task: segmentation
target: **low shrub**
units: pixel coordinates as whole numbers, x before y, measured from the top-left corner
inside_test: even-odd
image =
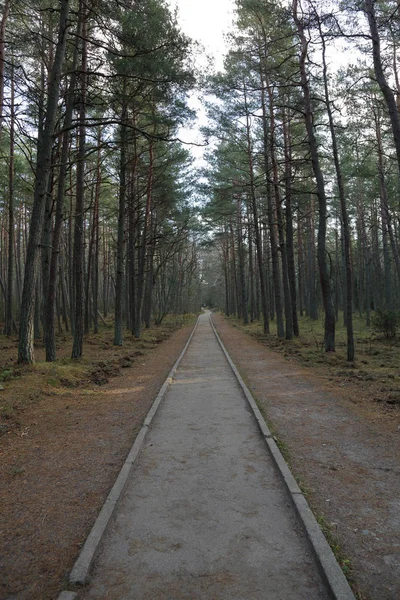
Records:
[[[400,312],[391,310],[377,309],[374,316],[372,320],[372,325],[375,330],[382,334],[388,339],[392,339],[396,337],[397,333],[397,329],[400,324]]]

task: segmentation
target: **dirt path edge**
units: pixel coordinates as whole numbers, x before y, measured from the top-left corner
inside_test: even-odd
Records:
[[[221,340],[211,317],[210,320],[214,333],[229,364],[252,410],[268,449],[285,484],[300,521],[304,528],[322,575],[325,579],[333,598],[337,600],[355,600],[355,597],[346,578],[335,557],[318,523],[287,464],[274,440],[268,427],[250,391],[246,385]]]
[[[85,585],[88,580],[90,571],[94,561],[102,539],[114,514],[125,487],[144,442],[147,432],[156,413],[169,388],[176,371],[190,344],[198,325],[198,319],[182,351],[157,395],[153,403],[126,459],[111,490],[108,495],[100,512],[71,571],[68,582],[72,585]],[[72,599],[76,597],[75,592],[63,591],[58,595],[58,600]]]

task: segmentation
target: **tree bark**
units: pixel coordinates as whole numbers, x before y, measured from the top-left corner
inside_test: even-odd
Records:
[[[328,72],[326,58],[326,45],[320,21],[318,16],[318,23],[320,36],[322,43],[322,56],[323,78],[325,97],[325,103],[327,111],[332,144],[333,154],[341,211],[343,230],[345,271],[346,275],[346,286],[345,319],[347,334],[347,361],[350,362],[354,361],[355,353],[353,323],[353,275],[351,251],[351,245],[350,226],[343,180],[335,129],[331,102],[330,99],[328,83]]]
[[[10,14],[10,10],[11,0],[5,0],[2,17],[0,24],[0,139],[2,134],[4,114],[4,93],[5,83],[4,79],[5,59],[5,35],[7,22]]]
[[[292,314],[293,334],[295,337],[299,337],[299,328],[297,310],[296,272],[295,269],[294,246],[293,220],[292,203],[292,160],[290,144],[290,119],[284,112],[283,119],[283,131],[285,159],[285,178],[286,224],[286,249],[289,286],[290,286],[290,293]]]
[[[276,224],[271,189],[268,181],[269,175],[269,165],[268,144],[269,138],[267,120],[267,113],[264,82],[262,79],[261,91],[261,95],[263,118],[263,145],[265,172],[267,191],[267,204],[268,224],[270,236],[270,242],[272,266],[273,287],[274,293],[276,319],[277,323],[277,333],[278,337],[284,337],[284,329],[281,290],[279,267],[278,244],[277,245]]]
[[[257,201],[255,189],[254,176],[254,168],[251,143],[250,130],[249,113],[247,103],[246,89],[244,89],[245,98],[246,114],[247,149],[248,153],[250,181],[251,203],[254,223],[254,227],[256,250],[259,276],[261,297],[261,303],[263,318],[263,328],[264,334],[269,334],[270,330],[269,325],[268,307],[263,260],[263,256],[262,241],[259,222]]]
[[[372,41],[372,49],[374,69],[376,79],[383,95],[388,109],[396,152],[398,169],[400,175],[400,119],[395,96],[385,76],[381,55],[380,38],[375,11],[375,6],[376,0],[365,0],[365,11],[367,15]]]
[[[81,75],[81,82],[79,88],[79,100],[80,104],[79,113],[79,134],[76,176],[76,198],[75,211],[73,269],[74,271],[74,338],[71,359],[81,359],[83,348],[84,322],[84,247],[83,243],[84,239],[84,220],[85,176],[86,132],[86,112],[87,90],[87,23],[88,15],[86,5],[83,1],[80,4],[80,10],[82,17],[82,42]]]
[[[322,297],[325,313],[325,321],[324,328],[325,330],[324,341],[326,351],[335,351],[335,315],[331,292],[329,272],[326,257],[327,204],[327,200],[325,190],[325,185],[320,163],[318,152],[318,146],[314,130],[313,115],[310,90],[306,67],[306,62],[308,47],[308,43],[304,31],[304,26],[302,21],[298,16],[298,0],[293,0],[293,14],[299,37],[301,49],[299,64],[304,103],[305,119],[312,166],[316,183],[319,208],[319,216],[318,239],[317,253]]]
[[[115,315],[114,328],[114,345],[119,346],[123,346],[123,293],[124,271],[125,239],[125,219],[126,197],[126,119],[127,117],[126,82],[124,78],[123,85],[122,115],[120,149],[119,184],[118,228],[117,239],[117,250],[116,283]]]
[[[7,285],[6,313],[4,333],[8,336],[12,336],[13,326],[13,297],[14,275],[14,264],[15,260],[14,255],[15,230],[14,221],[14,161],[15,139],[15,104],[14,66],[12,62],[11,73],[11,91],[10,138],[9,167],[9,173],[8,198],[9,202],[8,213],[8,262]]]
[[[48,89],[48,96],[45,120],[43,132],[38,141],[38,145],[36,171],[34,187],[34,196],[25,267],[25,271],[20,314],[20,329],[18,353],[18,363],[34,363],[34,347],[33,342],[34,336],[33,325],[35,301],[35,290],[37,282],[38,267],[40,254],[40,244],[46,196],[48,187],[48,181],[51,165],[51,157],[56,120],[62,69],[64,60],[67,35],[69,25],[68,18],[70,0],[61,0],[61,6],[59,22],[59,31],[55,57],[51,71]]]

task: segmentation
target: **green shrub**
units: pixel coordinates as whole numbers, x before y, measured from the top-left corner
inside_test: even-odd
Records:
[[[0,380],[1,382],[6,381],[12,378],[13,372],[12,370],[5,369],[1,371],[0,372]]]
[[[386,338],[391,339],[395,338],[397,333],[397,329],[400,324],[400,315],[399,311],[377,309],[373,318],[372,321],[373,328],[377,331],[385,335]]]

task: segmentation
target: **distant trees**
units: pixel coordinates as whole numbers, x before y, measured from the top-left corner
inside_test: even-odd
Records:
[[[3,1],[0,18],[0,313],[7,336],[19,331],[19,362],[34,361],[34,338],[43,338],[47,360],[56,360],[56,331],[71,333],[73,358],[82,356],[84,336],[114,315],[114,343],[121,346],[126,331],[137,337],[153,320],[160,322],[168,312],[183,312],[198,306],[205,254],[214,243],[213,266],[220,265],[214,279],[207,264],[210,298],[248,323],[262,318],[264,331],[289,340],[299,335],[299,315],[317,319],[323,310],[326,351],[335,351],[335,327],[341,313],[347,329],[347,359],[354,360],[353,315],[356,311],[370,323],[374,312],[399,310],[400,284],[399,216],[400,163],[398,46],[400,42],[397,2],[297,0],[285,3],[262,0],[237,0],[237,28],[232,34],[224,72],[208,78],[205,87],[208,100],[208,166],[200,178],[178,138],[178,129],[192,117],[186,97],[195,84],[190,41],[182,34],[166,0],[144,0],[140,2],[57,0]],[[200,221],[191,202],[195,185],[205,198]],[[349,64],[339,69],[332,64],[342,46],[348,49]],[[199,232],[207,223],[215,238],[202,240],[207,249],[198,247]]]
[[[275,320],[278,337],[290,338],[298,333],[297,313],[317,319],[319,306],[323,307],[325,318],[325,350],[335,351],[335,325],[341,309],[347,329],[347,360],[354,360],[353,312],[364,314],[369,324],[371,311],[398,309],[400,288],[397,125],[400,89],[397,69],[398,23],[395,2],[332,2],[328,4],[315,0],[294,0],[288,5],[258,0],[237,0],[237,32],[231,36],[231,49],[225,61],[225,71],[210,82],[210,88],[218,99],[208,110],[214,124],[207,133],[215,137],[216,145],[210,157],[208,174],[210,202],[205,212],[216,226],[216,242],[221,259],[225,290],[225,311],[245,318],[241,280],[246,287],[246,303],[252,317],[256,315],[265,280],[264,327],[268,331],[268,317]],[[345,43],[355,59],[354,65],[335,71],[331,63]],[[260,260],[258,272],[254,270],[254,242],[256,238]]]

